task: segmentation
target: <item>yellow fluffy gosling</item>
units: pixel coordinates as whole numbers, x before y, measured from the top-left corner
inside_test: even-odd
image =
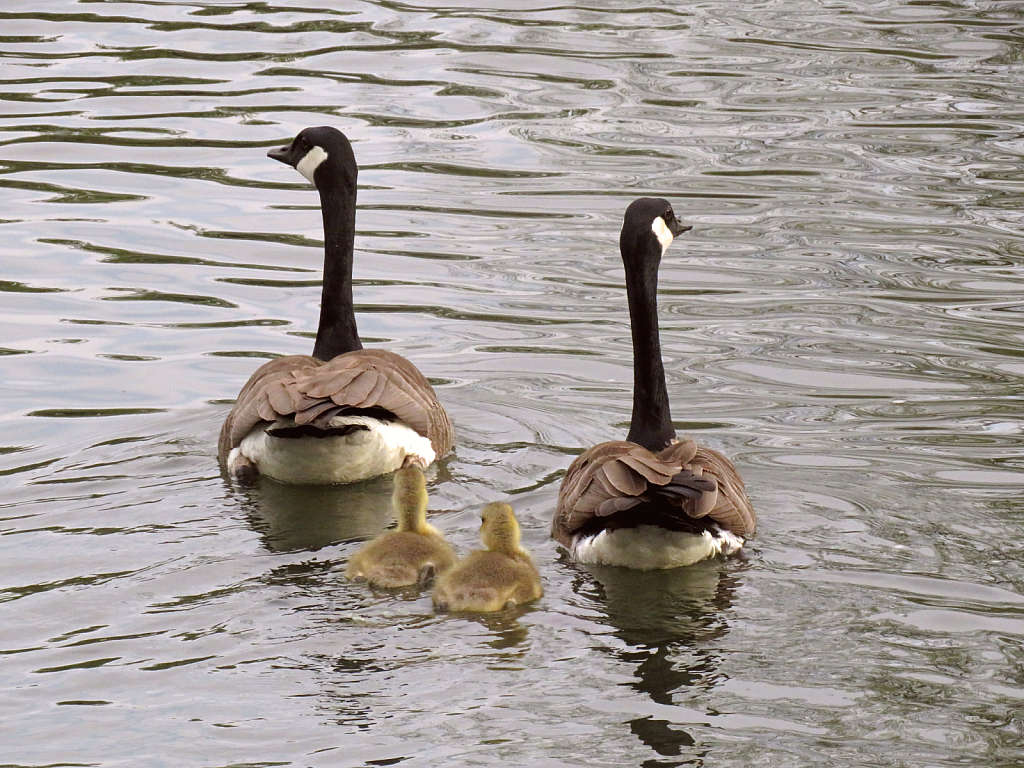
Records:
[[[539,598],[543,593],[540,576],[528,553],[520,545],[520,529],[511,507],[503,503],[493,503],[486,506],[482,512],[481,537],[487,549],[475,551],[459,562],[453,569],[438,577],[432,597],[435,608],[444,611],[481,612],[496,612],[511,604],[523,604]]]
[[[455,553],[439,531],[426,522],[428,498],[423,473],[417,467],[399,469],[394,476],[394,490],[392,501],[398,524],[398,530],[383,533],[369,542],[351,556],[346,572],[347,579],[364,580],[377,587],[394,588],[415,585],[424,586],[431,578],[448,570],[456,563]]]

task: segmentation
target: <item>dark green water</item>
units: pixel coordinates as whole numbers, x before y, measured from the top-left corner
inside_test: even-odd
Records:
[[[1015,2],[890,0],[554,4],[453,2],[440,8],[384,2],[137,2],[6,0],[0,9],[0,715],[0,766],[472,766],[1020,766],[1024,737],[1024,8]],[[377,594],[341,578],[347,554],[388,522],[389,478],[345,489],[229,488],[218,475],[215,438],[232,398],[263,358],[311,350],[319,297],[321,229],[315,190],[264,154],[305,126],[328,123],[348,133],[361,166],[355,292],[363,339],[409,356],[433,380],[458,429],[458,452],[430,473],[433,520],[463,552],[476,545],[479,508],[496,499],[513,503],[545,580],[546,597],[517,614],[478,618],[435,616],[426,597]],[[631,394],[629,330],[616,237],[625,205],[640,195],[666,196],[694,230],[675,243],[660,272],[663,343],[677,428],[729,453],[744,475],[762,524],[745,557],[652,576],[568,564],[546,536],[561,473],[583,447],[625,434]]]

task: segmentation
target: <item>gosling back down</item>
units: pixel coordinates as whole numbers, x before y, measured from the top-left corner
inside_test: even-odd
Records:
[[[392,504],[397,520],[397,530],[383,533],[366,544],[351,556],[345,574],[350,580],[365,581],[377,587],[397,588],[415,585],[422,587],[433,577],[452,568],[456,561],[455,553],[439,531],[426,521],[428,498],[423,472],[414,466],[398,470],[395,474]]]
[[[438,577],[432,597],[435,608],[442,611],[469,612],[496,612],[510,605],[520,605],[540,598],[543,593],[540,576],[530,556],[520,544],[520,529],[511,507],[503,503],[491,503],[482,510],[481,537],[486,549],[473,552],[459,562],[453,569]]]

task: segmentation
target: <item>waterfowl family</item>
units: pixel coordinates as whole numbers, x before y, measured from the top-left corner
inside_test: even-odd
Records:
[[[416,467],[399,469],[395,474],[392,501],[398,524],[397,530],[383,533],[366,544],[351,556],[346,571],[347,579],[365,581],[378,587],[395,588],[417,584],[423,586],[433,577],[450,569],[456,562],[455,552],[437,529],[427,523],[426,516],[428,497],[423,473]]]
[[[452,569],[438,577],[432,596],[434,605],[438,610],[465,612],[492,612],[500,610],[510,604],[523,604],[539,598],[543,593],[539,574],[530,556],[520,544],[520,529],[511,507],[503,503],[491,503],[482,510],[481,536],[486,549],[473,552],[463,559]]]
[[[756,517],[734,465],[722,454],[685,439],[678,442],[672,424],[660,346],[656,296],[659,263],[674,237],[690,229],[678,222],[669,202],[660,198],[640,198],[627,207],[620,237],[620,251],[624,265],[634,353],[634,387],[632,417],[627,440],[606,442],[591,448],[573,460],[561,485],[551,534],[577,561],[649,570],[685,566],[715,555],[735,553],[756,530]]]
[[[232,477],[250,483],[261,473],[284,483],[313,484],[346,483],[385,474],[404,466],[425,467],[451,450],[455,441],[451,423],[428,381],[408,360],[388,350],[363,349],[357,331],[352,295],[352,278],[357,168],[349,140],[337,129],[324,126],[301,130],[289,146],[269,151],[267,156],[292,166],[317,187],[320,194],[325,240],[324,275],[319,325],[312,355],[292,355],[270,361],[259,368],[243,388],[220,433],[218,459]]]

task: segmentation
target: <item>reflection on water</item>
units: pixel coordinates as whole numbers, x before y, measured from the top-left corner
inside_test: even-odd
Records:
[[[530,606],[512,606],[497,613],[489,614],[453,614],[450,618],[454,621],[463,621],[478,625],[484,632],[481,636],[482,644],[498,652],[528,648],[529,629],[520,622],[522,616],[532,610]],[[466,628],[460,628],[456,631],[463,632]]]
[[[4,765],[320,765],[447,764],[822,766],[1016,765],[1024,690],[1024,544],[1019,529],[1024,459],[1022,306],[1023,13],[1018,3],[779,0],[648,5],[458,2],[441,7],[356,0],[270,4],[5,0],[0,9],[0,267],[3,428],[0,440],[0,678]],[[310,350],[317,316],[323,236],[316,192],[299,178],[284,182],[265,154],[307,126],[327,123],[349,134],[360,166],[354,294],[362,338],[406,356],[430,377],[457,427],[457,451],[429,476],[432,519],[462,553],[478,547],[478,510],[489,501],[511,500],[544,579],[545,597],[530,607],[486,617],[439,616],[424,591],[389,594],[344,581],[346,556],[391,522],[389,478],[342,489],[225,486],[215,459],[217,429],[256,361]],[[664,195],[693,229],[668,252],[659,270],[662,338],[676,427],[728,453],[742,472],[763,524],[746,557],[650,576],[583,568],[564,561],[547,536],[560,474],[583,447],[624,435],[630,412],[631,344],[617,237],[625,205],[638,195]]]
[[[727,631],[724,617],[731,605],[738,583],[737,558],[727,562],[732,566],[726,574],[722,572],[723,563],[719,561],[703,562],[690,568],[656,571],[649,573],[609,566],[587,566],[586,570],[593,578],[594,598],[602,603],[608,619],[624,642],[635,645],[658,645],[674,642],[691,644],[699,640],[714,639]]]
[[[391,503],[393,478],[389,475],[363,482],[344,486],[290,486],[261,478],[257,489],[233,487],[230,492],[241,497],[243,508],[268,551],[283,552],[304,550],[315,551],[330,545],[369,538],[383,531],[394,521]]]
[[[591,592],[624,645],[615,649],[603,649],[621,662],[636,667],[629,687],[660,705],[670,707],[677,703],[677,694],[685,697],[693,689],[707,690],[715,686],[721,659],[713,648],[728,631],[727,616],[740,580],[734,571],[722,571],[722,562],[702,562],[690,568],[646,573],[608,566],[587,566],[586,570],[593,580],[589,585],[582,581],[575,586],[577,592]],[[630,732],[660,756],[677,756],[696,745],[695,739],[687,732],[667,720],[648,715],[629,720]],[[646,761],[651,766],[681,765],[686,763]],[[698,750],[693,757],[703,757],[703,752]]]

